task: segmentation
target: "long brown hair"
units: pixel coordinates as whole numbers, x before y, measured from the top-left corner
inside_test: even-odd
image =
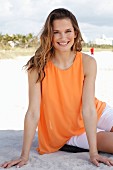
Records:
[[[27,70],[37,69],[38,76],[37,81],[38,82],[42,81],[45,76],[45,74],[44,70],[45,66],[52,56],[53,58],[54,56],[54,49],[52,45],[52,41],[53,31],[52,32],[53,21],[57,19],[63,19],[67,18],[70,19],[74,29],[77,35],[74,41],[74,43],[71,49],[72,50],[76,52],[77,51],[81,51],[82,49],[82,42],[83,40],[81,34],[76,18],[69,10],[63,8],[59,8],[54,10],[48,15],[48,16],[45,23],[40,36],[40,44],[37,50],[36,51],[34,56],[29,60],[25,66],[27,67]]]

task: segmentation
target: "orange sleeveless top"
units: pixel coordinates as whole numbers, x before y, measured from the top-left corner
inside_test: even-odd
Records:
[[[82,59],[82,54],[81,52],[77,52],[77,54],[72,66],[69,68],[65,70],[60,69],[55,66],[51,61],[48,62],[46,67],[45,68],[45,74],[46,74],[44,79],[42,82],[42,94],[41,99],[40,118],[38,124],[38,134],[39,146],[37,149],[39,152],[41,154],[54,152],[58,150],[73,136],[79,135],[83,133],[85,131],[84,126],[82,114],[82,93],[84,77]],[[95,102],[98,118],[99,119],[102,113],[102,112],[106,105],[106,103],[102,102],[95,98]]]

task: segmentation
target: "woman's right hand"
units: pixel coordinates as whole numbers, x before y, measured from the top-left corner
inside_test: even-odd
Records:
[[[104,165],[113,166],[113,160],[106,157],[98,154],[98,153],[94,154],[90,154],[90,161],[95,165],[98,167],[99,167],[99,164],[100,162],[106,164]]]
[[[19,168],[27,164],[28,161],[29,160],[23,157],[20,157],[20,158],[6,162],[5,162],[2,164],[0,164],[0,167],[5,168],[9,168],[13,166],[17,166],[15,167]]]

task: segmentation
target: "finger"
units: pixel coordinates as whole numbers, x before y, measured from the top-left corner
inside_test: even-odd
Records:
[[[28,163],[26,161],[22,161],[15,167],[20,168]]]
[[[0,167],[4,164],[2,163],[1,165],[0,163]]]
[[[99,162],[95,159],[94,159],[90,161],[92,162],[92,163],[98,167],[100,166]]]
[[[109,166],[111,166],[110,162],[107,160],[108,161],[104,161],[104,165],[105,164]]]
[[[18,164],[21,160],[14,160],[16,161],[11,161],[7,166],[7,168],[9,168],[13,166]]]
[[[113,160],[109,159],[106,160],[110,163],[109,164],[113,166]]]
[[[8,166],[10,164],[16,161],[8,161],[10,162],[5,162],[2,164],[0,166],[4,168]]]
[[[7,167],[8,163],[9,162],[4,162],[2,165],[3,168]]]
[[[113,164],[113,159],[108,159],[111,164]]]
[[[109,161],[112,166],[113,166],[113,160],[111,160]]]
[[[0,164],[0,167],[4,166],[3,165],[3,164],[4,163]]]
[[[101,158],[97,160],[109,166],[111,166],[110,161],[109,159],[104,157],[99,157]]]

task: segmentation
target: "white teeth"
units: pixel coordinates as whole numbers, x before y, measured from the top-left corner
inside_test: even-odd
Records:
[[[61,45],[67,45],[67,43],[58,43]]]

